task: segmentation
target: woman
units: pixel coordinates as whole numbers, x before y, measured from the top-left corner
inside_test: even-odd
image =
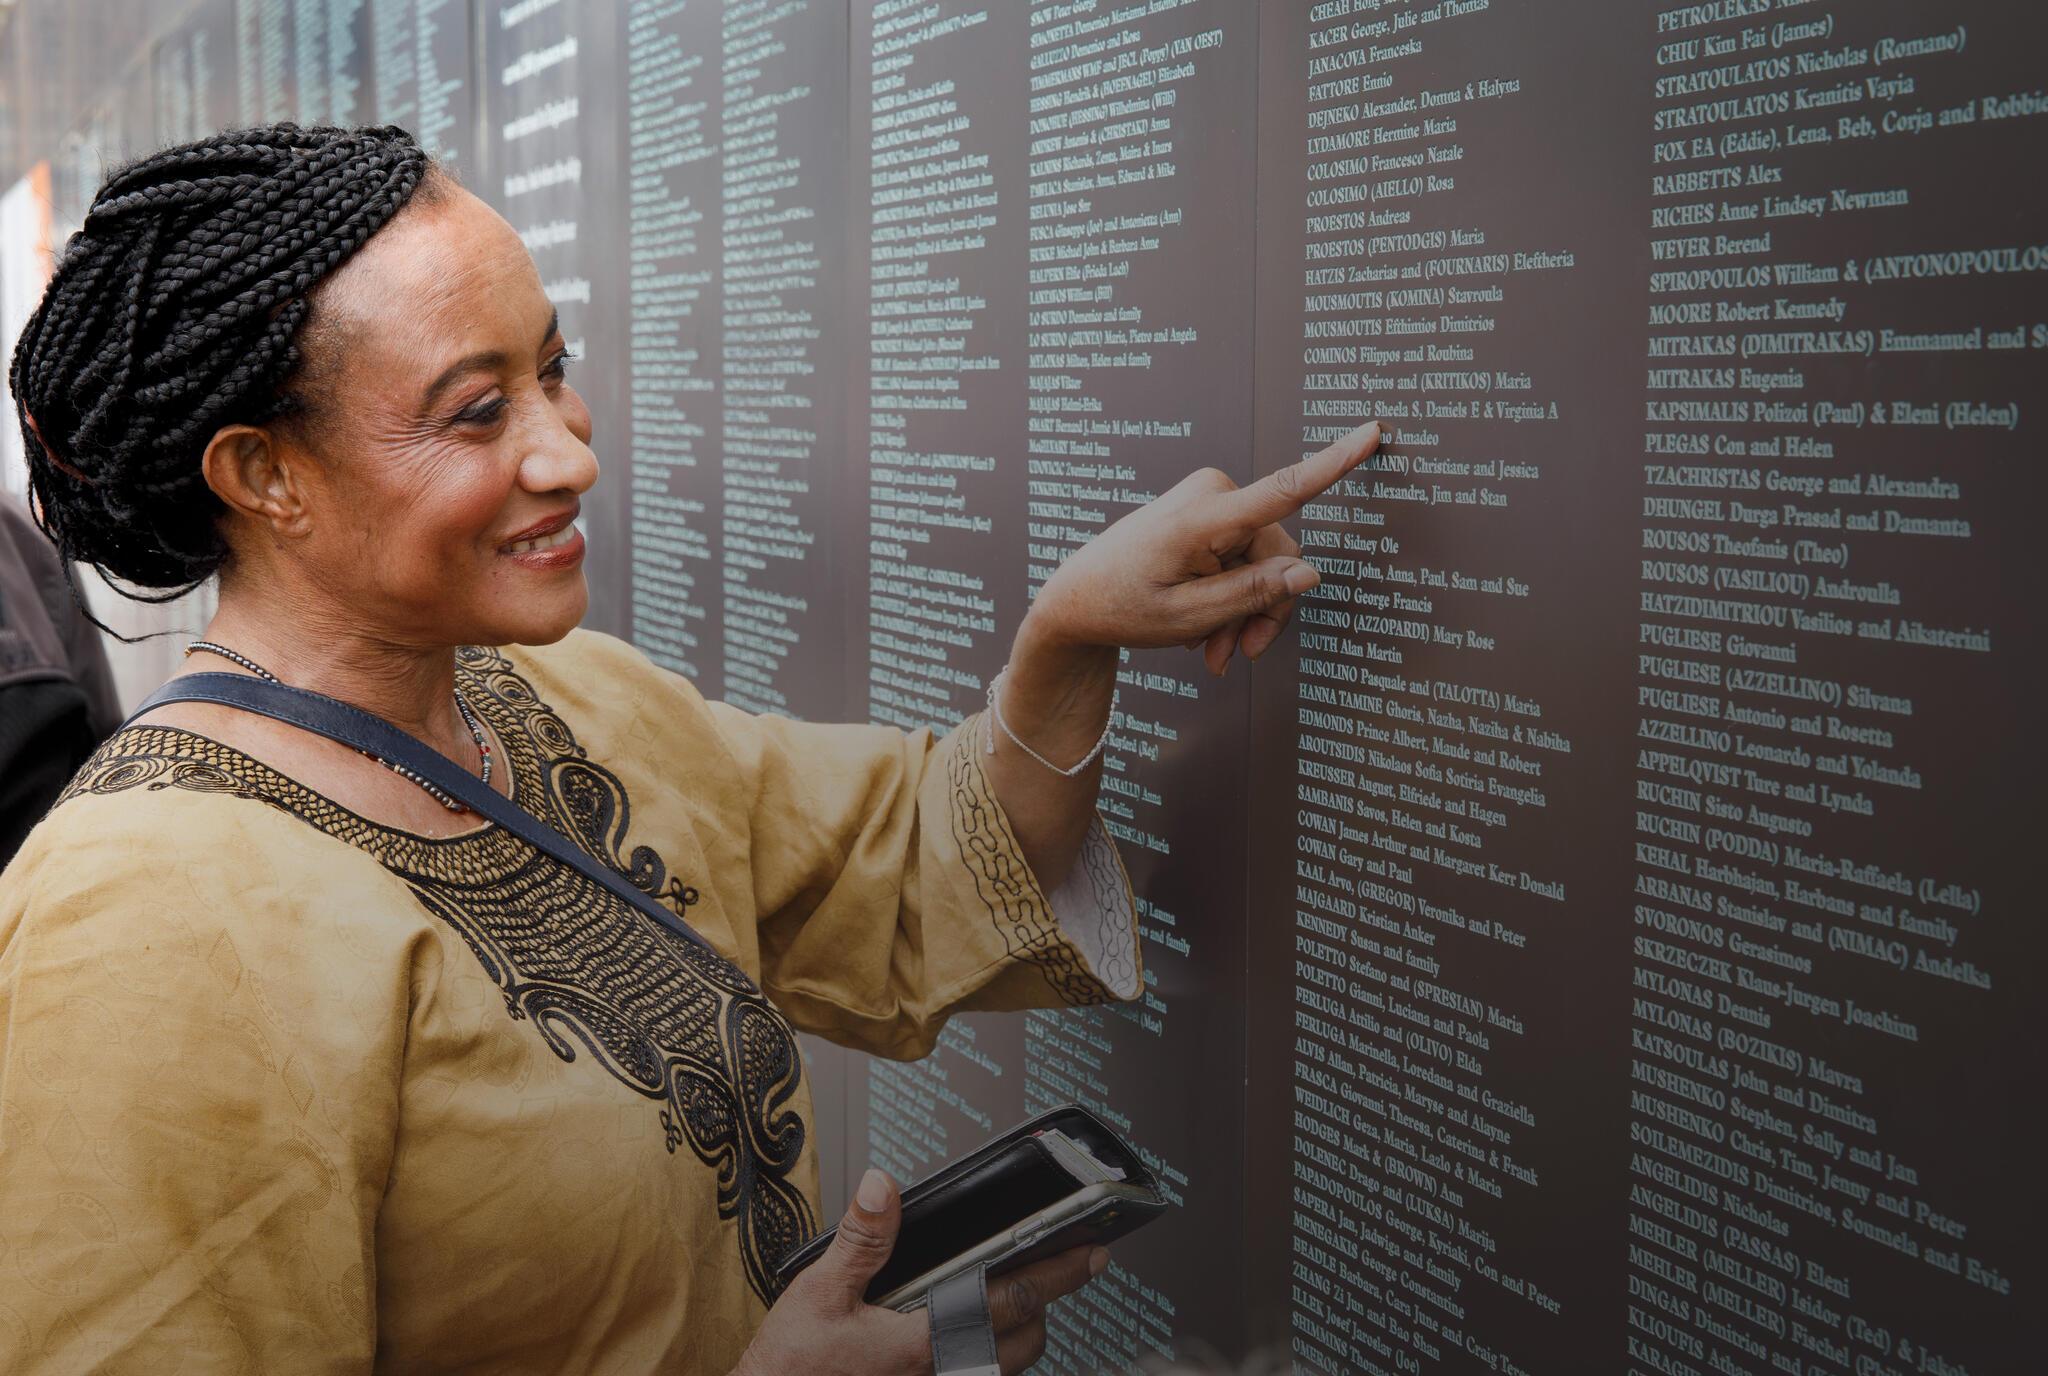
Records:
[[[1106,731],[1118,646],[1200,645],[1214,670],[1269,647],[1314,574],[1276,523],[1370,451],[1367,433],[1241,492],[1216,472],[1195,475],[1070,558],[1022,622],[993,706],[945,736],[757,717],[711,702],[619,641],[574,630],[587,605],[575,515],[598,470],[554,315],[516,234],[397,131],[274,127],[162,152],[109,179],[24,333],[12,371],[42,521],[68,557],[167,592],[219,574],[219,610],[186,669],[266,674],[356,704],[441,750],[620,870],[717,947],[708,958],[574,872],[368,756],[288,726],[206,703],[163,706],[107,743],[0,877],[0,1366],[10,1371],[113,1369],[898,1373],[931,1369],[923,1321],[860,1303],[899,1218],[893,1182],[869,1172],[828,1256],[776,1299],[773,1264],[820,1225],[808,1101],[792,1027],[891,1057],[924,1055],[951,1012],[1133,997],[1139,981],[1129,889],[1094,811],[1093,749]],[[1036,1358],[1046,1303],[1100,1270],[1101,1254],[1057,1257],[990,1288],[1006,1373]]]

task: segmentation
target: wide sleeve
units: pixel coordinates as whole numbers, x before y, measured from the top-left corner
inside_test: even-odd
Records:
[[[1136,921],[1129,880],[1099,815],[1069,876],[1049,893],[1030,869],[982,767],[983,721],[977,713],[942,738],[883,726],[810,724],[709,702],[707,708],[735,769],[748,832],[747,861],[764,988],[798,1026],[850,1046],[905,1059],[929,1052],[947,1016],[962,1010],[1041,1007],[1135,998],[1141,986]]]
[[[376,1351],[373,1227],[391,1160],[409,988],[350,946],[348,884],[329,885],[292,850],[230,828],[193,854],[167,812],[161,826],[101,825],[101,799],[62,804],[0,880],[0,1369],[9,1372],[368,1372]],[[259,829],[270,813],[234,802]]]

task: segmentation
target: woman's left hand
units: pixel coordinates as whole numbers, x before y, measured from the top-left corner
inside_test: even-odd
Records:
[[[1040,590],[1029,614],[1040,637],[1072,647],[1200,647],[1210,673],[1222,675],[1234,652],[1254,661],[1275,642],[1291,616],[1295,599],[1319,582],[1317,571],[1299,556],[1299,544],[1278,524],[1334,485],[1375,450],[1381,439],[1380,426],[1373,421],[1313,455],[1242,488],[1214,467],[1193,473],[1153,501],[1123,517],[1072,555]]]

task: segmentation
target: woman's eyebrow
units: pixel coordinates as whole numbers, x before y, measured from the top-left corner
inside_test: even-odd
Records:
[[[423,406],[431,407],[443,391],[463,375],[473,371],[496,371],[508,363],[507,354],[498,350],[488,350],[473,353],[460,358],[441,373],[428,388],[423,399]],[[559,310],[552,312],[547,326],[540,339],[538,347],[545,348],[546,342],[559,331]]]

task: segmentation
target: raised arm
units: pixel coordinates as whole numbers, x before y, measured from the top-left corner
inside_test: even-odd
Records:
[[[1240,489],[1218,469],[1199,470],[1144,507],[1129,513],[1069,558],[1042,589],[1017,634],[1007,670],[998,684],[997,703],[1007,733],[993,719],[986,724],[996,748],[983,765],[1032,871],[1049,887],[1059,885],[1071,868],[1091,824],[1101,765],[1099,754],[1070,776],[1061,773],[1086,757],[1106,729],[1121,649],[1183,645],[1201,652],[1211,673],[1221,677],[1236,652],[1254,661],[1277,639],[1292,614],[1294,599],[1316,585],[1319,576],[1280,523],[1339,481],[1378,447],[1381,427],[1370,422],[1317,453]]]

